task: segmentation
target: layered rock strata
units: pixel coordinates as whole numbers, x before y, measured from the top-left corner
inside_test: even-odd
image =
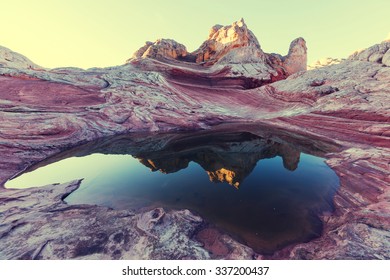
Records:
[[[263,51],[256,37],[248,28],[243,19],[240,20],[228,26],[216,25],[212,27],[207,38],[198,49],[191,53],[188,53],[184,45],[178,43],[173,40],[163,39],[158,40],[154,43],[148,42],[135,53],[128,63],[139,64],[142,59],[148,58],[161,61],[172,60],[179,62],[188,62],[186,66],[190,69],[202,65],[196,69],[208,70],[209,74],[223,71],[224,78],[229,77],[257,80],[256,87],[262,84],[282,79],[297,72],[306,70],[307,60],[307,52],[306,43],[303,38],[297,38],[291,43],[288,54],[285,57],[278,54],[268,54]],[[191,73],[192,77],[197,74]]]
[[[335,213],[323,216],[324,231],[322,236],[304,244],[294,244],[271,255],[255,255],[233,240],[229,246],[235,250],[233,255],[226,253],[218,256],[222,258],[332,259],[389,259],[390,204],[389,199],[390,174],[389,170],[390,154],[390,69],[387,62],[388,42],[384,42],[337,64],[306,72],[288,73],[283,65],[284,58],[273,55],[267,57],[271,62],[253,64],[241,63],[222,64],[217,61],[212,66],[200,65],[195,62],[179,61],[171,51],[161,52],[164,56],[171,54],[170,59],[138,58],[123,66],[85,70],[72,68],[46,69],[36,70],[18,58],[1,64],[0,71],[0,179],[1,185],[11,177],[32,165],[55,154],[99,137],[131,132],[152,131],[205,130],[222,123],[238,130],[244,124],[256,127],[262,123],[301,137],[315,139],[338,147],[339,151],[326,154],[328,163],[340,177],[341,186],[335,197]],[[212,233],[200,235],[209,238],[203,249],[191,241],[192,229],[178,229],[177,234],[182,233],[183,246],[175,250],[161,249],[159,241],[168,235],[158,224],[148,225],[148,220],[140,223],[141,232],[150,232],[136,235],[125,243],[134,251],[133,255],[116,255],[104,245],[113,241],[119,227],[107,228],[104,221],[115,220],[126,229],[134,227],[142,217],[156,216],[146,212],[129,217],[130,226],[121,218],[122,214],[103,207],[90,206],[68,207],[59,199],[74,189],[75,182],[63,185],[31,190],[1,190],[0,239],[14,237],[27,242],[0,248],[0,258],[208,258],[207,249],[228,237]],[[78,227],[80,233],[90,236],[90,245],[82,246],[72,242],[67,248],[62,245],[73,232],[57,233],[62,225],[71,228]],[[92,218],[97,221],[98,230],[92,232],[82,222]],[[182,215],[195,223],[200,219],[185,211],[171,215]],[[161,210],[157,210],[157,216],[172,217]],[[38,231],[39,238],[32,233],[41,226],[45,232]],[[290,74],[286,80],[275,82],[279,76],[284,78]],[[244,24],[237,23],[235,29],[244,28]],[[211,37],[223,27],[215,27]],[[302,51],[292,51],[298,58]],[[301,69],[299,63],[293,64],[295,69]]]

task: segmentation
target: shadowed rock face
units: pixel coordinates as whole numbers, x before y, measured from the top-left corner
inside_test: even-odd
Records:
[[[283,157],[283,163],[285,168],[292,171],[298,167],[300,152],[288,144],[267,141],[260,138],[258,140],[254,140],[247,142],[236,142],[224,143],[224,149],[217,149],[215,145],[211,142],[206,146],[202,146],[180,152],[177,151],[169,157],[164,153],[162,156],[157,153],[151,153],[148,155],[142,155],[147,158],[139,158],[140,162],[154,171],[159,171],[166,174],[176,172],[187,167],[190,161],[198,163],[207,173],[211,182],[225,182],[237,188],[238,188],[242,182],[252,171],[259,160],[279,156]]]
[[[259,160],[280,156],[283,161],[283,166],[288,170],[293,171],[298,167],[300,152],[295,146],[286,140],[279,139],[273,134],[271,138],[258,131],[254,134],[243,131],[228,131],[214,132],[208,133],[186,133],[181,141],[176,134],[157,135],[151,145],[150,137],[139,138],[140,143],[144,143],[149,148],[141,148],[140,145],[129,140],[135,136],[128,136],[105,140],[103,145],[93,142],[88,144],[86,148],[75,149],[59,155],[48,162],[44,161],[33,168],[36,168],[65,157],[78,156],[83,156],[94,153],[115,154],[128,154],[132,155],[153,172],[157,171],[166,174],[175,173],[188,167],[190,162],[195,162],[203,168],[212,182],[221,183],[225,182],[237,188],[253,170]],[[306,143],[307,152],[316,154],[323,153]],[[89,150],[88,145],[94,148]]]

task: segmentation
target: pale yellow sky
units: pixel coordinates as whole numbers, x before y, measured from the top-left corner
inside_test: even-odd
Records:
[[[122,64],[147,40],[153,41],[159,38],[170,38],[186,45],[190,51],[195,49],[206,39],[210,27],[217,23],[227,25],[243,17],[249,27],[257,36],[264,51],[286,54],[291,41],[300,35],[306,39],[308,47],[309,62],[325,57],[345,57],[357,49],[362,49],[384,40],[390,30],[390,0],[373,0],[369,1],[335,0],[321,1],[301,0],[291,1],[287,0],[273,1],[269,0],[215,1],[181,1],[167,0],[163,1],[103,0],[34,0],[15,0],[11,1],[1,0],[0,33],[0,44],[25,55],[36,63],[45,67],[75,66],[85,68],[96,66],[110,66]]]

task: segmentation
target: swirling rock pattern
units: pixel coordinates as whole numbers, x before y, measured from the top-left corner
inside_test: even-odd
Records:
[[[59,152],[100,137],[132,132],[151,131],[200,130],[229,122],[231,127],[241,127],[243,123],[252,125],[267,124],[286,132],[326,142],[339,147],[340,152],[327,154],[328,163],[340,177],[341,187],[335,198],[335,214],[323,216],[324,232],[322,236],[307,243],[292,245],[270,256],[261,256],[226,236],[208,229],[198,236],[201,243],[192,240],[194,232],[200,229],[202,220],[187,211],[165,213],[163,209],[154,210],[163,223],[155,223],[155,213],[124,213],[97,206],[68,206],[60,200],[78,186],[77,182],[56,186],[27,190],[1,190],[0,233],[0,258],[185,258],[198,259],[214,257],[222,258],[367,259],[389,259],[390,202],[389,197],[390,175],[390,70],[388,62],[388,43],[384,42],[337,64],[305,72],[289,73],[284,66],[285,57],[257,53],[265,63],[249,62],[239,57],[246,50],[251,52],[255,49],[247,45],[232,49],[221,57],[202,51],[203,61],[219,60],[210,66],[174,59],[137,58],[122,66],[84,70],[75,68],[37,69],[26,60],[15,57],[0,66],[0,184],[29,166]],[[231,28],[250,39],[252,35],[241,30],[245,26],[242,22]],[[223,27],[215,26],[209,35],[213,38],[221,38],[218,33]],[[304,56],[302,41],[296,42],[301,49],[294,53]],[[226,49],[216,49],[222,54]],[[298,62],[297,70],[303,70]],[[14,242],[23,239],[26,243]],[[95,229],[90,227],[94,220]]]

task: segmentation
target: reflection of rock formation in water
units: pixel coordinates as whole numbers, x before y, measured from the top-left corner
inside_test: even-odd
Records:
[[[233,141],[225,142],[221,140],[217,141],[209,140],[210,143],[184,150],[175,151],[174,153],[169,153],[165,150],[136,156],[142,163],[153,171],[159,171],[163,173],[173,173],[186,168],[191,161],[199,164],[207,173],[211,182],[225,182],[237,188],[253,170],[259,160],[267,158],[272,158],[276,156],[281,156],[283,160],[283,164],[285,168],[292,171],[297,168],[300,156],[300,152],[287,143],[279,143],[274,141],[261,138],[244,141]]]
[[[279,155],[282,157],[283,161],[283,166],[288,170],[293,171],[296,169],[297,169],[300,157],[300,152],[289,145],[280,145],[279,148]]]
[[[159,171],[166,174],[173,173],[174,173],[182,169],[184,169],[188,167],[189,161],[185,159],[179,158],[170,158],[152,159],[140,158],[139,161],[144,165],[148,167],[152,171]]]
[[[211,181],[214,182],[226,182],[235,187],[238,188],[240,183],[237,177],[238,177],[239,173],[234,172],[234,171],[223,168],[220,169],[213,172],[211,171],[207,171],[207,175],[208,174]]]

